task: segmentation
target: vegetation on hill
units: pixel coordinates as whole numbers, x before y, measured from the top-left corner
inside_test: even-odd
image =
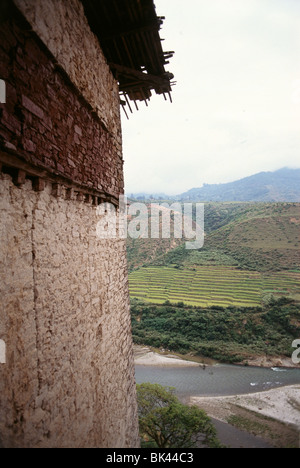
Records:
[[[242,203],[211,203],[205,205],[205,241],[204,246],[200,251],[185,250],[185,239],[135,239],[128,239],[127,244],[129,270],[132,271],[137,268],[150,265],[163,266],[177,265],[184,268],[194,265],[229,265],[248,270],[259,271],[278,271],[286,269],[290,270],[299,268],[300,262],[300,241],[299,237],[300,223],[300,205],[296,203],[260,203],[256,204]],[[148,224],[151,225],[151,217]]]
[[[277,271],[285,269],[295,269],[299,267],[300,263],[300,241],[299,237],[300,221],[300,204],[274,203],[276,204],[265,204],[251,205],[251,208],[235,219],[219,229],[215,230],[207,236],[205,250],[217,249],[230,256],[237,262],[240,268],[262,271]]]
[[[207,308],[189,307],[181,303],[174,305],[167,302],[163,305],[145,304],[134,299],[131,304],[133,335],[135,343],[164,348],[176,352],[204,356],[224,362],[245,362],[253,357],[262,355],[277,356],[292,356],[291,346],[294,339],[300,337],[300,311],[296,303],[286,298],[282,298],[278,301],[272,300],[268,306],[251,308],[227,307],[213,307]]]
[[[133,338],[136,343],[165,348],[182,353],[191,353],[227,362],[242,362],[260,355],[278,356],[283,355],[292,356],[291,343],[300,336],[300,244],[299,240],[300,220],[300,205],[296,203],[207,203],[205,207],[205,246],[199,250],[186,250],[185,239],[128,239],[129,282],[132,305]]]
[[[173,303],[181,301],[188,305],[203,307],[218,305],[224,307],[232,305],[242,307],[257,306],[268,304],[272,298],[278,298],[285,296],[295,299],[300,299],[300,273],[286,271],[273,273],[264,273],[241,270],[227,266],[210,266],[206,265],[183,269],[171,267],[151,267],[143,268],[130,274],[129,279],[130,294],[132,298],[137,298],[147,302],[162,304],[166,301]]]

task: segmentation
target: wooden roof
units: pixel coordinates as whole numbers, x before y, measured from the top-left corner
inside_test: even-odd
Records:
[[[174,52],[164,52],[162,46],[162,40],[159,32],[165,18],[157,16],[153,0],[82,0],[87,18],[92,30],[98,38],[109,65],[119,83],[120,93],[122,97],[121,102],[125,108],[126,104],[132,113],[130,101],[134,101],[137,108],[137,101],[149,101],[153,90],[158,94],[168,95],[171,101],[171,88],[173,75],[165,70],[165,65],[167,65]]]

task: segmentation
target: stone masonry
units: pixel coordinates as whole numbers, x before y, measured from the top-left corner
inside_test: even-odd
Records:
[[[80,0],[15,0],[10,18],[0,24],[0,78],[6,82],[7,103],[0,105],[0,255],[0,338],[6,345],[6,363],[0,364],[0,447],[102,447],[109,448],[138,447],[139,443],[125,241],[121,239],[101,240],[95,235],[98,221],[97,207],[103,200],[115,202],[123,190],[123,168],[118,86],[107,65],[98,41],[90,30]]]

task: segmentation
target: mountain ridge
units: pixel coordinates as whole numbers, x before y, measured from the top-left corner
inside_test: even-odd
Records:
[[[236,181],[223,184],[206,184],[202,187],[192,189],[180,195],[180,199],[211,201],[220,201],[224,202],[233,201],[266,202],[300,202],[300,169],[295,169],[283,168],[273,172],[262,172],[240,179]]]
[[[170,196],[160,193],[158,198],[157,194],[147,195],[146,193],[132,194],[131,198],[142,200],[153,199],[161,199],[181,201],[225,202],[300,202],[300,169],[293,169],[286,167],[275,171],[260,172],[232,182],[216,184],[205,184],[199,188],[193,188],[183,193],[176,196]]]

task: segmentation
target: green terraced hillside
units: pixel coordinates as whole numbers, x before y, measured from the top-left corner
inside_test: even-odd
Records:
[[[220,306],[225,307],[231,305],[245,307],[258,306],[267,302],[272,296],[276,298],[284,296],[300,300],[300,271],[289,271],[265,273],[241,270],[226,266],[203,266],[182,270],[170,267],[152,267],[142,268],[131,273],[129,277],[130,293],[131,298],[136,298],[148,302],[160,304],[168,301],[172,303],[182,302],[188,305],[201,307]]]
[[[177,266],[185,269],[193,267],[209,265],[214,267],[215,265],[236,267],[246,271],[273,272],[277,271],[299,269],[300,263],[300,203],[206,203],[205,208],[205,238],[204,247],[199,250],[186,250],[184,239],[135,239],[127,238],[127,252],[129,270],[132,271],[140,267],[155,266]]]

